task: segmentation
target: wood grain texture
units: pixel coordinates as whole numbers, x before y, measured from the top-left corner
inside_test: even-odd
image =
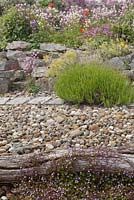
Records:
[[[11,183],[13,182],[22,180],[22,178],[31,176],[40,175],[38,176],[46,175],[50,174],[53,170],[56,170],[57,165],[58,161],[59,163],[63,163],[63,160],[69,160],[69,161],[71,165],[71,170],[76,171],[81,171],[85,170],[92,169],[97,171],[102,169],[113,173],[119,170],[125,170],[125,171],[133,173],[134,171],[134,148],[129,148],[123,147],[123,148],[105,149],[90,148],[85,150],[68,149],[60,150],[56,150],[51,152],[36,154],[32,153],[30,154],[10,156],[0,156],[0,183]]]

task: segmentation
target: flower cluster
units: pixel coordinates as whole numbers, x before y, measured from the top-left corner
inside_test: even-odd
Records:
[[[25,71],[26,74],[30,74],[32,71],[34,67],[36,67],[37,64],[38,52],[33,52],[31,55],[24,58],[24,65],[22,66],[24,71]]]
[[[14,200],[26,199],[39,200],[60,200],[69,199],[73,200],[77,199],[90,200],[98,200],[111,199],[115,200],[120,199],[124,200],[133,199],[134,191],[134,174],[126,171],[118,171],[110,172],[106,169],[105,169],[103,165],[99,168],[96,168],[97,163],[94,156],[91,158],[87,157],[88,160],[91,165],[87,170],[78,172],[72,172],[71,167],[71,163],[78,158],[71,156],[65,160],[67,158],[61,158],[61,160],[53,164],[53,169],[49,176],[44,177],[40,177],[36,176],[26,181],[25,179],[21,181],[22,182],[15,185],[19,193]],[[106,152],[102,153],[103,152],[99,152],[102,156],[106,163],[107,161]]]
[[[110,32],[110,25],[109,24],[105,24],[99,27],[91,28],[86,31],[85,32],[86,35],[90,37],[95,37],[99,35],[103,35],[112,36],[113,34],[111,30]]]
[[[92,21],[95,23],[100,21],[101,20],[114,20],[118,18],[123,15],[130,6],[131,4],[131,0],[127,1],[125,1],[121,0],[120,2],[117,0],[103,0],[103,3],[98,6],[94,6],[92,9]]]
[[[83,9],[80,7],[76,5],[77,6],[71,6],[69,10],[65,11],[60,11],[59,16],[59,23],[60,27],[64,28],[66,27],[70,27],[75,25],[80,24],[81,21],[83,17]]]

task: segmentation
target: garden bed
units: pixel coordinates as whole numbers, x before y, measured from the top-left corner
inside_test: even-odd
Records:
[[[86,150],[74,149],[66,150],[68,149],[54,151],[49,153],[41,154],[32,154],[21,156],[14,156],[0,157],[0,183],[13,183],[12,188],[10,192],[8,192],[9,199],[14,199],[18,200],[22,198],[34,200],[35,199],[64,199],[68,198],[73,199],[101,199],[122,199],[131,200],[133,197],[134,179],[133,175],[134,171],[134,148],[121,147],[123,148],[108,149],[104,148],[91,148]]]
[[[110,1],[104,0],[100,3],[96,1],[90,2],[84,0],[80,1],[75,0],[49,1],[45,0],[33,1],[30,0],[17,3],[16,0],[7,2],[3,0],[0,4],[0,91],[2,94],[17,88],[19,84],[23,94],[28,93],[36,93],[45,91],[45,95],[52,92],[54,88],[59,97],[70,103],[76,103],[75,108],[70,104],[66,104],[58,107],[57,105],[52,106],[41,103],[37,105],[17,105],[8,106],[5,99],[11,103],[8,97],[0,99],[5,102],[0,108],[1,113],[0,126],[0,196],[2,200],[102,200],[133,200],[134,192],[134,153],[133,140],[134,136],[133,127],[133,123],[134,119],[133,110],[123,105],[128,105],[134,102],[134,28],[133,24],[134,20],[134,5],[133,0],[123,1]],[[107,106],[112,108],[105,108],[102,106]],[[90,62],[96,60],[99,62]],[[82,105],[86,102],[86,106]]]

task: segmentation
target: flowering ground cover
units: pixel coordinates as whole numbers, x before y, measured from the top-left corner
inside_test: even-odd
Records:
[[[83,0],[83,1],[72,0],[64,1],[46,1],[41,0],[34,3],[35,4],[21,3],[17,4],[12,2],[12,6],[9,6],[6,2],[1,5],[3,15],[0,18],[1,26],[0,33],[2,40],[0,44],[1,48],[5,48],[6,43],[15,40],[24,40],[28,41],[33,42],[33,46],[38,46],[40,42],[51,42],[62,43],[68,46],[74,47],[78,47],[86,43],[92,44],[92,40],[99,38],[96,42],[97,48],[99,48],[99,43],[103,43],[103,40],[109,42],[114,38],[119,38],[119,43],[123,41],[127,45],[133,43],[133,30],[134,32],[133,23],[133,16],[134,9],[132,0],[123,1],[119,2],[115,0],[109,1],[105,0],[101,3],[94,1]]]
[[[18,189],[19,193],[15,198],[13,195],[13,199],[20,200],[20,199],[29,200],[48,200],[46,199],[53,200],[83,200],[132,200],[134,195],[134,178],[132,174],[121,173],[113,174],[106,174],[102,172],[95,172],[88,170],[87,172],[73,173],[64,172],[64,171],[56,173],[52,173],[50,177],[49,178],[41,177],[41,178],[37,180],[29,179],[28,182],[23,180],[21,184],[17,184],[16,187]]]

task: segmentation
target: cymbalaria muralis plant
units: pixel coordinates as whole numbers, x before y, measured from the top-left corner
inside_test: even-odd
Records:
[[[113,172],[109,171],[109,169],[104,167],[103,165],[99,167],[98,162],[96,162],[97,155],[102,156],[106,163],[109,156],[113,154],[105,149],[106,150],[100,150],[90,157],[90,156],[85,155],[85,159],[90,163],[89,167],[84,169],[81,171],[75,171],[71,169],[74,169],[73,163],[80,158],[79,152],[77,156],[69,155],[62,158],[58,160],[53,162],[53,168],[48,176],[43,176],[39,177],[37,174],[35,177],[24,178],[22,182],[13,186],[18,190],[19,194],[12,198],[15,200],[64,200],[96,200],[96,199],[101,200],[132,200],[134,193],[134,177],[133,173],[122,170],[123,171],[116,170]]]

